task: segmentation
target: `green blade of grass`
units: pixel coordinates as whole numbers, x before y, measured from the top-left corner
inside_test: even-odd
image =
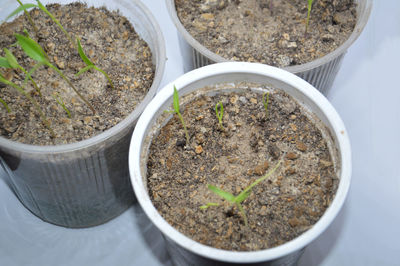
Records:
[[[6,102],[1,98],[0,99],[0,103],[2,103],[5,108],[9,114],[10,112],[11,114],[11,110]]]
[[[246,227],[248,226],[248,222],[246,214],[241,204],[237,202],[236,201],[236,205],[240,212],[244,220],[245,225]]]
[[[20,68],[20,66],[17,61],[17,60],[13,54],[12,55],[11,51],[6,48],[4,48],[4,53],[5,51],[6,58],[11,67],[15,69]]]
[[[15,34],[18,43],[27,55],[33,59],[37,61],[42,63],[47,64],[48,62],[46,54],[43,49],[37,42],[30,38],[19,34]]]
[[[220,189],[215,186],[212,185],[208,185],[208,189],[210,190],[217,195],[227,200],[232,203],[236,202],[235,201],[235,197],[234,195],[230,193]]]
[[[94,65],[91,61],[86,55],[84,52],[80,42],[79,38],[76,38],[77,42],[78,50],[78,52],[81,58],[88,66],[90,65]]]
[[[208,203],[205,205],[200,206],[200,209],[206,209],[212,206],[220,206],[218,205],[220,204],[211,202],[209,203]]]
[[[179,97],[178,92],[175,85],[174,86],[173,101],[173,107],[175,111],[175,112],[179,113],[180,112],[179,101]]]
[[[91,69],[94,68],[94,65],[89,65],[83,68],[77,73],[74,75],[77,77]]]
[[[8,58],[2,57],[0,57],[0,67],[7,68],[12,68],[12,67],[9,63],[7,59]]]
[[[37,7],[37,5],[29,3],[27,4],[25,4],[21,5],[10,14],[6,17],[5,21],[6,21],[12,17],[23,11],[25,11],[31,8],[36,7]]]

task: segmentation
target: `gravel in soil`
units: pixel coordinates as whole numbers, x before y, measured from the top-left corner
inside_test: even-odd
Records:
[[[307,1],[303,0],[199,0],[193,1],[175,0],[175,4],[178,16],[187,31],[199,42],[211,51],[229,60],[240,61],[258,62],[281,67],[303,64],[321,57],[333,51],[348,39],[356,24],[356,5],[353,0],[318,0],[313,3],[308,30],[306,34]]]
[[[72,82],[77,89],[94,107],[97,114],[93,114],[86,104],[75,94],[71,88],[54,70],[43,66],[33,73],[33,78],[41,89],[42,97],[37,93],[29,81],[25,88],[38,102],[48,118],[52,128],[56,134],[56,138],[52,138],[49,132],[41,121],[38,113],[23,95],[17,92],[14,88],[0,84],[0,97],[8,103],[12,113],[8,113],[0,103],[0,135],[14,141],[38,145],[47,145],[73,143],[96,135],[112,127],[129,115],[142,100],[151,86],[153,81],[155,68],[152,62],[152,55],[149,47],[138,35],[129,21],[116,11],[109,11],[104,8],[88,7],[80,2],[66,5],[52,4],[46,6],[72,36],[79,37],[86,55],[100,68],[108,74],[113,82],[115,89],[111,88],[103,74],[97,71],[91,70],[77,77],[74,75],[85,66],[77,51],[60,29],[56,26],[50,18],[36,8],[29,12],[39,31],[36,36],[33,28],[23,14],[11,22],[0,25],[0,47],[10,49],[24,68],[30,70],[36,62],[26,56],[20,48],[12,45],[16,42],[14,33],[24,34],[22,29],[27,29],[31,38],[35,39],[43,48],[49,56],[50,62],[61,70]],[[13,82],[22,85],[25,75],[21,70],[1,69],[2,74]],[[72,118],[68,117],[62,106],[55,101],[53,94],[57,94],[71,112]],[[2,50],[0,56],[5,56]]]
[[[338,184],[336,156],[330,135],[327,130],[317,118],[298,104],[292,97],[280,90],[251,83],[219,84],[217,89],[235,88],[236,92],[209,93],[214,87],[205,88],[193,101],[192,95],[181,97],[181,111],[190,134],[190,143],[186,145],[184,131],[178,117],[174,115],[166,124],[162,122],[168,115],[164,113],[159,122],[165,125],[157,132],[150,145],[147,166],[147,185],[149,194],[154,205],[167,222],[187,236],[203,244],[226,250],[246,251],[270,248],[284,243],[295,238],[313,226],[323,214],[333,199]],[[237,209],[208,189],[207,184],[214,185],[236,196],[245,188],[272,169],[282,159],[282,163],[274,173],[255,187],[243,204],[248,220],[248,228]],[[223,130],[219,125],[214,106],[220,101],[224,104]],[[267,116],[262,101],[262,93],[253,91],[254,87],[270,91]],[[201,211],[200,207],[210,202],[219,203],[218,207],[213,206]]]

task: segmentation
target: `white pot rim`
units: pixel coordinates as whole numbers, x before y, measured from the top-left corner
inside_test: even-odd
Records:
[[[139,119],[133,134],[129,154],[129,166],[132,185],[137,198],[144,211],[150,219],[162,233],[182,247],[198,255],[211,259],[239,263],[252,263],[271,260],[290,254],[306,246],[321,234],[331,223],[339,212],[345,200],[350,185],[351,171],[351,153],[349,140],[343,122],[333,107],[324,96],[308,83],[295,75],[281,69],[261,64],[238,62],[227,62],[207,66],[189,72],[164,87],[148,105]],[[166,222],[157,211],[151,201],[143,182],[140,163],[142,144],[146,134],[147,127],[161,105],[171,98],[174,84],[179,89],[204,78],[221,75],[236,73],[267,76],[286,83],[296,88],[307,97],[313,100],[326,115],[337,137],[341,167],[340,181],[336,195],[331,204],[317,223],[310,229],[296,238],[282,245],[272,248],[259,251],[231,251],[218,249],[198,243],[179,232]]]

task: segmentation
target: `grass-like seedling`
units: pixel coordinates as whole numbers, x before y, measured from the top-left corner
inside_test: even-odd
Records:
[[[271,175],[277,170],[280,165],[282,161],[282,158],[274,167],[273,169],[272,169],[262,177],[258,179],[251,184],[236,196],[235,196],[229,192],[223,190],[212,185],[208,185],[208,189],[210,190],[217,195],[226,200],[232,204],[236,205],[236,206],[239,210],[243,218],[245,225],[248,226],[248,220],[245,212],[242,205],[242,202],[247,199],[251,192],[253,188],[254,187],[258,184],[263,181]],[[201,206],[200,205],[200,209],[206,209],[212,206],[219,206],[219,204],[210,202],[205,205]]]
[[[6,19],[7,20],[13,16],[23,11],[24,11],[28,18],[28,19],[35,29],[35,30],[37,34],[37,29],[27,10],[31,8],[37,7],[50,17],[52,21],[56,24],[67,37],[71,43],[75,48],[75,44],[72,37],[71,36],[64,28],[61,24],[58,19],[56,19],[52,13],[38,0],[36,0],[37,4],[27,3],[29,4],[23,4],[18,0],[17,0],[20,4],[20,6],[9,15]]]
[[[266,115],[266,120],[268,117],[268,112],[269,96],[269,92],[265,92],[267,93],[263,93],[262,100],[264,107]]]
[[[0,75],[0,82],[6,85],[8,85],[16,89],[28,99],[32,104],[39,114],[41,119],[43,123],[51,133],[52,137],[55,137],[55,133],[54,132],[50,126],[50,124],[47,118],[41,109],[39,105],[35,99],[31,97],[29,93],[27,93],[24,89],[13,82],[12,82],[8,80],[1,74]]]
[[[180,112],[179,99],[178,90],[177,92],[176,86],[174,86],[173,101],[173,109],[175,110],[166,111],[164,112],[171,113],[176,113],[178,116],[183,126],[186,138],[186,145],[189,145],[189,135],[183,117]]]
[[[40,96],[42,95],[40,89],[36,83],[26,69],[21,66],[18,62],[16,58],[12,53],[11,51],[6,48],[4,48],[4,51],[6,56],[4,57],[0,57],[0,67],[16,69],[18,69],[25,73],[25,78],[24,85],[26,84],[28,79],[31,81],[35,89],[39,94]]]
[[[309,24],[310,17],[312,6],[313,0],[308,0],[307,15],[306,24],[306,28],[305,33],[307,33]]]
[[[11,113],[11,110],[6,102],[1,98],[0,99],[0,103],[2,103],[8,113]]]
[[[83,68],[76,74],[74,75],[78,76],[87,71],[91,69],[93,69],[100,72],[101,73],[107,78],[108,82],[113,89],[114,89],[114,86],[112,81],[108,75],[107,76],[106,72],[99,68],[88,58],[84,52],[80,42],[79,38],[76,38],[77,42],[78,52],[81,58],[86,64],[87,66]]]
[[[215,109],[216,115],[218,119],[220,128],[223,132],[225,130],[222,123],[223,114],[224,110],[223,106],[222,101],[220,101],[216,104]]]
[[[34,60],[38,62],[34,68],[28,73],[30,75],[36,69],[42,65],[44,65],[56,71],[68,84],[74,91],[88,106],[95,115],[95,110],[91,104],[83,97],[71,82],[63,73],[62,71],[52,64],[50,62],[48,59],[48,56],[43,49],[37,42],[30,38],[19,34],[15,34],[16,39],[18,44],[19,44],[26,54]]]
[[[71,113],[67,107],[66,107],[65,103],[58,94],[59,93],[54,93],[56,94],[52,95],[55,100],[66,112],[68,117],[71,118]]]

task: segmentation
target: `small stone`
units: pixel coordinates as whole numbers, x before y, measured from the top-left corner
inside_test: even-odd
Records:
[[[320,158],[319,162],[322,167],[322,168],[326,168],[331,166],[333,165],[332,162],[321,159]]]
[[[290,124],[290,126],[293,131],[297,131],[297,126],[294,124]]]
[[[285,40],[289,41],[290,39],[290,38],[289,34],[285,33],[283,33],[282,36]]]
[[[301,151],[304,152],[307,150],[307,146],[302,142],[300,141],[296,141],[296,148]]]
[[[206,20],[210,20],[214,19],[214,15],[211,13],[203,13],[201,16],[202,18]]]
[[[233,104],[235,104],[239,98],[238,95],[235,94],[235,95],[230,98],[230,102]]]
[[[197,145],[199,146],[196,146],[195,150],[196,154],[199,154],[203,152],[203,149],[201,145]]]
[[[278,147],[274,144],[270,144],[268,148],[268,152],[270,155],[274,160],[278,159],[280,155],[280,151]]]
[[[297,43],[295,42],[288,42],[287,47],[290,48],[297,48]]]
[[[291,152],[289,152],[288,154],[287,152],[286,158],[290,160],[294,160],[298,158],[298,157],[295,153]]]
[[[331,34],[324,34],[322,37],[322,41],[327,42],[335,41],[334,40],[334,36]]]
[[[256,98],[250,98],[250,102],[254,104],[257,104],[258,102]]]
[[[269,166],[269,165],[268,161],[264,161],[264,163],[256,166],[253,171],[256,175],[260,176],[264,175]]]

